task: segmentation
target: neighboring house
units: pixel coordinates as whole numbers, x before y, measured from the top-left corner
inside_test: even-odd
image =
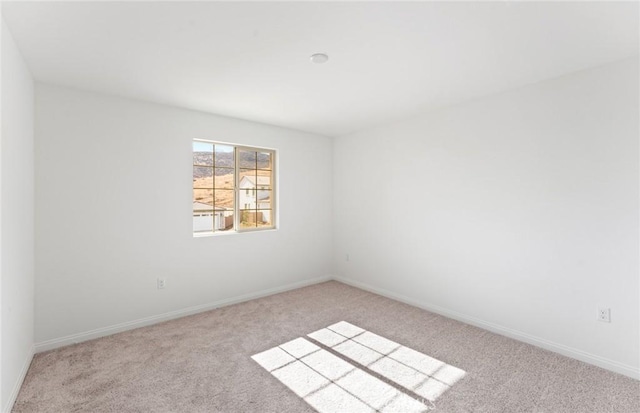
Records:
[[[233,212],[221,207],[212,207],[212,205],[199,202],[193,202],[193,232],[205,232],[215,230],[224,230],[233,226]]]
[[[251,210],[243,212],[242,220],[248,222],[257,222],[267,224],[271,223],[271,179],[267,176],[258,176],[256,181],[256,176],[243,176],[239,184],[238,198],[240,210]],[[193,232],[203,232],[216,231],[228,229],[233,226],[233,211],[222,207],[214,207],[206,203],[200,202],[193,202]]]
[[[243,176],[240,181],[239,186],[239,206],[241,210],[260,210],[260,220],[265,223],[271,222],[271,185],[271,178],[268,176]]]

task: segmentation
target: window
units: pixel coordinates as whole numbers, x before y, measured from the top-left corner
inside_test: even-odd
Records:
[[[193,235],[225,232],[235,232],[252,231],[275,228],[275,167],[275,151],[267,149],[250,147],[200,140],[193,140]]]

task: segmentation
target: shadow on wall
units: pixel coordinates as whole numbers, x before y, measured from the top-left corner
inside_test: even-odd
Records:
[[[341,412],[424,412],[435,408],[434,401],[465,375],[465,371],[346,322],[342,321],[328,327],[309,334],[308,337],[318,344],[301,337],[253,356],[254,360],[320,413]]]

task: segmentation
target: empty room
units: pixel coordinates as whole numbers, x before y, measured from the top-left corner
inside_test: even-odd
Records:
[[[321,2],[1,1],[0,278],[0,413],[132,412],[389,413],[640,412],[640,3],[635,1]]]

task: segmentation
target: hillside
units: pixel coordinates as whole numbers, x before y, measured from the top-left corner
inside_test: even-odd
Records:
[[[239,168],[256,169],[256,163],[258,168],[269,169],[271,164],[270,154],[266,153],[260,153],[243,151],[239,151]],[[226,175],[229,171],[225,169],[216,169],[219,168],[234,168],[234,156],[233,152],[215,152],[215,167],[216,165],[215,175]],[[214,154],[210,152],[193,152],[193,165],[214,166]],[[194,170],[194,178],[199,178],[207,176],[207,168],[196,168]]]

